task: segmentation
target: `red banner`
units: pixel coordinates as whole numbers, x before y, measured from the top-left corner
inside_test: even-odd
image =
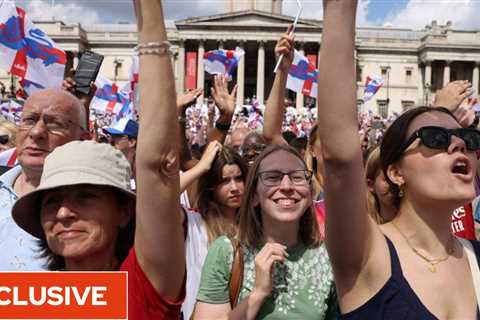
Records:
[[[317,55],[313,54],[309,54],[311,55],[307,55],[307,59],[308,59],[310,63],[317,67]]]
[[[196,80],[197,72],[197,52],[187,52],[186,55],[186,83],[185,85],[186,89],[195,89],[197,84],[196,85],[197,78]]]

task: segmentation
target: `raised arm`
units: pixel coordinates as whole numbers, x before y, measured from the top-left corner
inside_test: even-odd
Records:
[[[230,92],[228,92],[228,81],[226,77],[219,75],[214,76],[214,86],[211,90],[212,97],[220,113],[219,117],[213,126],[209,127],[208,138],[209,142],[216,140],[223,144],[228,133],[235,110],[235,100],[237,88],[236,84]]]
[[[275,49],[275,53],[277,57],[284,53],[284,57],[280,66],[275,76],[273,85],[268,98],[264,115],[264,119],[263,136],[270,142],[276,144],[288,144],[282,135],[282,126],[285,109],[285,95],[288,72],[294,57],[294,41],[293,37],[289,36],[292,27],[289,27],[286,33],[282,35],[281,39],[277,43]]]
[[[182,224],[183,218],[180,210],[179,197],[179,169],[177,113],[175,108],[176,98],[174,80],[169,52],[160,50],[158,54],[140,54],[140,127],[138,139],[136,163],[137,173],[137,194],[136,217],[135,248],[139,264],[157,292],[171,300],[178,300],[185,275],[184,232]],[[161,43],[167,40],[162,8],[160,0],[135,0],[137,16],[139,43],[145,44],[154,42]]]
[[[356,283],[358,275],[364,268],[376,246],[380,246],[380,252],[388,257],[384,240],[374,222],[367,213],[366,195],[361,149],[358,131],[354,55],[356,0],[342,0],[338,1],[324,0],[324,27],[321,51],[318,102],[318,128],[320,136],[325,167],[325,193],[327,217],[326,222],[326,244],[334,269],[340,300]]]

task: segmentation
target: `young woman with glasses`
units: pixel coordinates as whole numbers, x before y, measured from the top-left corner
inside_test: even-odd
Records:
[[[478,245],[473,243],[473,250],[452,235],[450,223],[453,210],[470,201],[475,195],[473,183],[477,160],[475,152],[480,149],[480,135],[478,131],[462,128],[455,118],[447,109],[422,107],[406,111],[387,130],[381,145],[380,156],[382,169],[393,193],[398,212],[391,222],[378,226],[367,211],[365,178],[358,129],[354,58],[355,44],[355,18],[357,1],[338,1],[324,0],[324,24],[320,62],[318,123],[325,166],[325,193],[327,213],[326,243],[333,266],[342,319],[478,319],[478,309],[470,264],[473,268],[478,265],[474,255]],[[467,258],[470,252],[474,259]]]
[[[284,145],[274,145],[267,148],[256,160],[250,170],[247,179],[245,193],[239,213],[238,239],[242,253],[243,271],[238,298],[235,302],[230,300],[229,291],[232,266],[234,259],[232,242],[226,237],[219,237],[210,248],[203,269],[194,320],[227,318],[233,319],[333,319],[336,308],[333,296],[333,277],[326,249],[321,242],[315,215],[312,206],[313,189],[311,183],[312,174],[307,168],[303,159],[292,147]]]

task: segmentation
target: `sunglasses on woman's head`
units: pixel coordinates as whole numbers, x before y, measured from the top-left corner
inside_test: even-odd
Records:
[[[9,141],[9,135],[7,134],[3,135],[0,135],[0,144],[4,145],[8,143]]]
[[[480,150],[480,131],[472,128],[465,128],[447,129],[442,127],[432,126],[426,126],[421,128],[420,128],[410,135],[401,148],[401,152],[404,152],[418,137],[425,146],[432,149],[447,150],[451,143],[451,137],[455,136],[463,140],[468,151],[476,151]]]

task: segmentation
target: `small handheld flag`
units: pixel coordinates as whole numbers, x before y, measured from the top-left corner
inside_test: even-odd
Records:
[[[292,64],[289,70],[287,81],[287,88],[298,93],[308,96],[313,97],[317,97],[318,85],[318,76],[319,72],[313,64],[304,56],[295,49],[294,55],[294,59]]]
[[[225,75],[231,81],[231,75],[233,71],[237,66],[240,60],[246,52],[242,49],[238,47],[234,50],[224,50],[222,49],[205,52],[203,58],[204,68],[206,72],[213,75],[218,74]]]
[[[377,76],[372,76],[374,77],[367,76],[364,93],[363,100],[363,102],[366,102],[372,98],[377,92],[381,87],[383,84],[383,80],[381,77]]]

